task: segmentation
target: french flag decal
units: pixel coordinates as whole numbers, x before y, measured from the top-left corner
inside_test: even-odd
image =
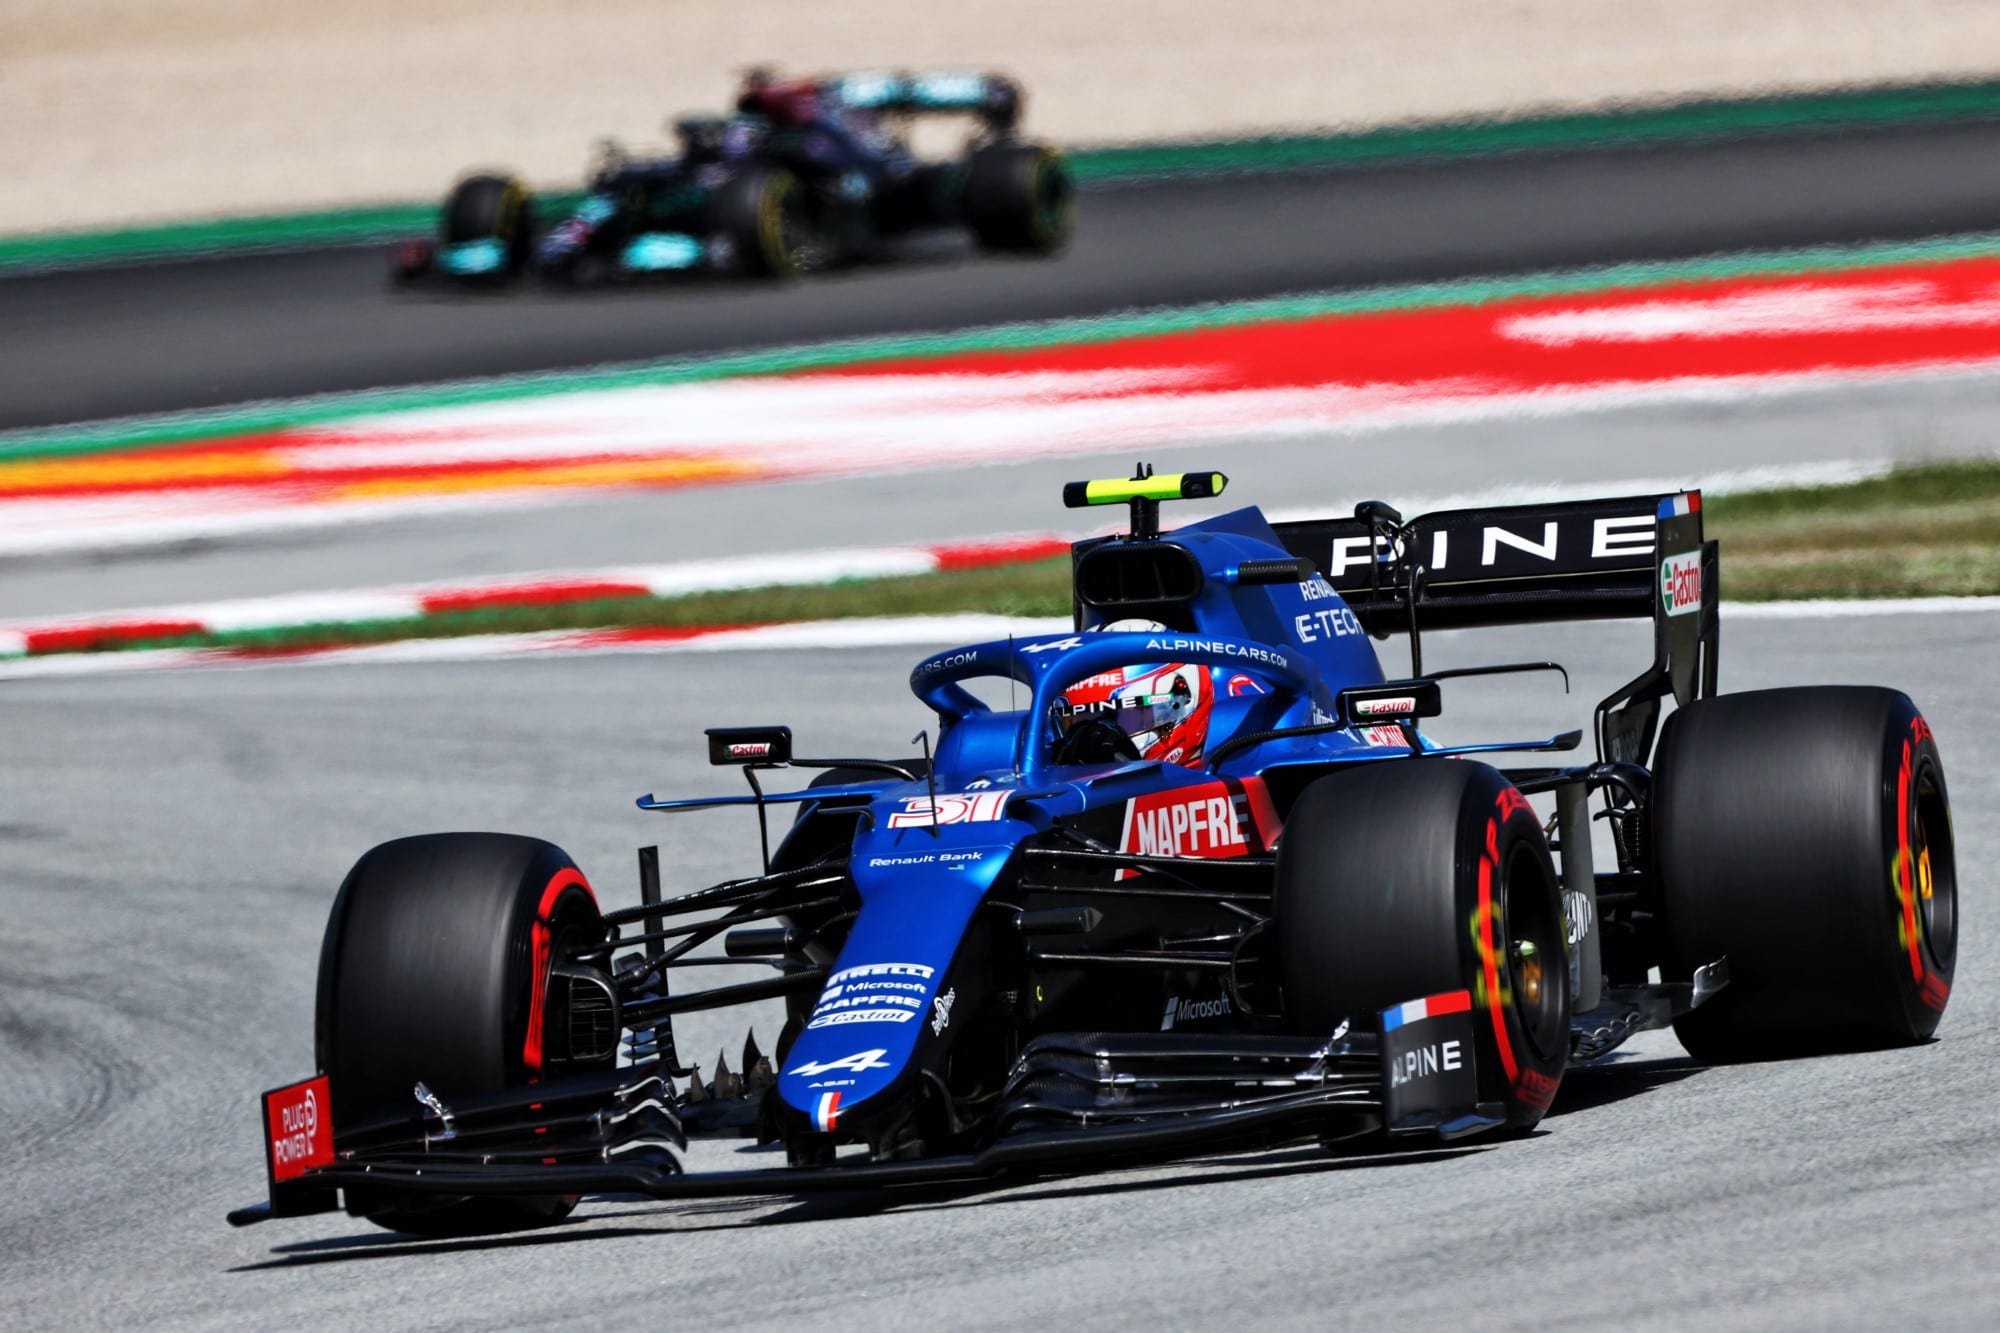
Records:
[[[816,1128],[822,1132],[831,1132],[835,1130],[839,1113],[839,1108],[842,1094],[838,1091],[829,1091],[822,1094],[815,1105],[813,1117]]]
[[[1679,493],[1662,499],[1658,507],[1657,519],[1665,519],[1683,516],[1700,511],[1701,507],[1700,491]]]
[[[1469,1011],[1471,1007],[1469,991],[1461,990],[1406,1002],[1382,1011],[1382,1029],[1385,1033],[1424,1019]]]

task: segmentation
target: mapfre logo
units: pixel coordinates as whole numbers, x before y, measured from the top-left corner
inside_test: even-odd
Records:
[[[1702,602],[1702,583],[1701,556],[1699,551],[1667,556],[1661,563],[1661,595],[1666,616],[1677,616],[1698,610]]]
[[[1244,855],[1248,844],[1241,830],[1242,818],[1229,795],[1164,800],[1143,798],[1133,803],[1133,849],[1142,853],[1178,856],[1227,857]]]
[[[1253,778],[1237,782],[1216,782],[1138,797],[1127,803],[1121,845],[1123,851],[1150,856],[1198,857],[1210,859],[1233,858],[1268,849],[1278,830],[1277,817],[1261,781]]]

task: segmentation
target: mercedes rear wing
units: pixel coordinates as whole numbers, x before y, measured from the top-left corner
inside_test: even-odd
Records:
[[[1717,690],[1719,576],[1717,544],[1703,537],[1700,492],[1442,511],[1408,520],[1377,500],[1359,504],[1353,516],[1274,524],[1288,552],[1310,560],[1342,595],[1365,628],[1377,637],[1400,631],[1411,635],[1411,676],[1421,677],[1423,631],[1588,619],[1651,618],[1656,631],[1653,666],[1598,705],[1599,757],[1616,762],[1643,762],[1649,755],[1662,699],[1670,692],[1680,707]]]

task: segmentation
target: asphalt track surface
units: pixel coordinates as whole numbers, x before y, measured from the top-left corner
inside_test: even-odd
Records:
[[[755,839],[746,819],[640,815],[633,795],[714,789],[698,747],[703,724],[788,719],[816,749],[883,750],[923,722],[902,682],[910,652],[621,657],[447,666],[299,667],[9,685],[0,802],[9,947],[0,953],[1,1326],[656,1326],[665,1321],[748,1327],[1215,1327],[1253,1313],[1269,1326],[1750,1328],[1981,1327],[2000,1299],[1991,1253],[2000,1183],[2000,1005],[1989,868],[2000,849],[2000,692],[1966,665],[2000,653],[2000,615],[1725,622],[1724,688],[1836,680],[1895,683],[1919,700],[1938,732],[1954,798],[1965,921],[1956,992],[1935,1043],[1901,1051],[1722,1069],[1696,1067],[1665,1033],[1642,1038],[1608,1066],[1574,1073],[1534,1139],[1385,1158],[1334,1158],[1308,1147],[990,1189],[677,1205],[601,1200],[552,1231],[458,1243],[401,1242],[340,1215],[231,1231],[221,1215],[260,1192],[256,1092],[310,1071],[312,982],[325,912],[346,865],[372,841],[431,828],[492,827],[547,835],[570,847],[610,903],[635,902],[632,847],[658,839],[671,884],[686,887],[748,867]],[[1445,736],[1512,735],[1571,725],[1648,652],[1643,626],[1577,627],[1433,639],[1438,663],[1554,655],[1576,670],[1576,695],[1521,681],[1455,686]],[[682,1034],[705,1061],[741,1028],[716,1014]],[[768,1161],[715,1145],[696,1164]]]
[[[395,292],[379,247],[0,278],[0,430],[339,390],[897,332],[932,330],[1343,287],[1820,243],[1907,238],[2000,228],[2000,122],[1976,122],[1626,148],[1534,153],[1423,164],[1361,166],[1302,174],[1163,179],[1085,192],[1077,244],[1057,262],[970,260],[956,246],[927,247],[914,264],[880,266],[783,286],[680,282],[613,291]]]

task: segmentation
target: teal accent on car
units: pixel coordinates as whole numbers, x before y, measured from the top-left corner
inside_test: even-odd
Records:
[[[893,73],[872,71],[849,74],[839,78],[836,85],[838,100],[851,107],[873,107],[883,105],[902,96],[908,82],[901,76]]]
[[[442,247],[437,258],[438,266],[451,274],[470,275],[492,273],[501,270],[506,262],[506,253],[502,242],[493,237],[456,243]]]
[[[623,265],[628,269],[645,272],[685,269],[697,265],[703,257],[703,244],[694,237],[679,233],[647,233],[636,237],[626,245],[622,258]]]
[[[911,87],[911,96],[920,105],[942,108],[975,107],[985,98],[988,88],[986,77],[976,73],[954,72],[941,72],[917,76]]]

